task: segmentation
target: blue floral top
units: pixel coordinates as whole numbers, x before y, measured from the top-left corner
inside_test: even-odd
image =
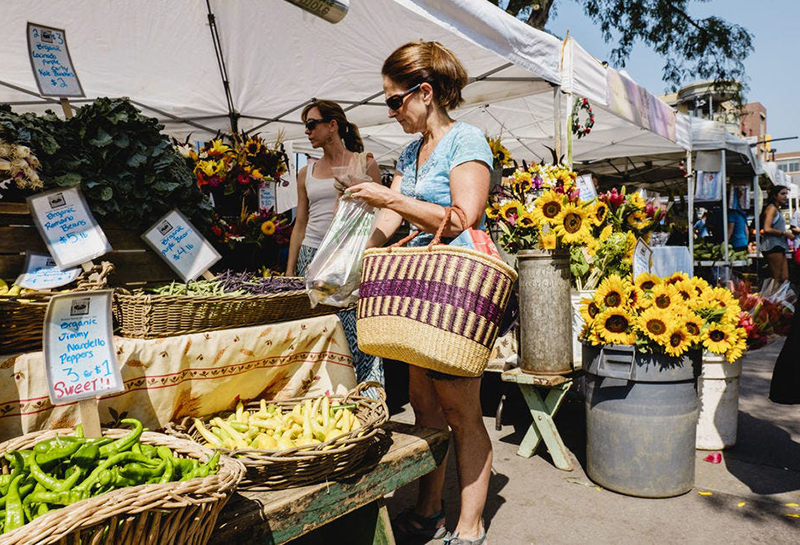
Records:
[[[417,157],[422,142],[421,138],[408,145],[400,155],[396,169],[402,176],[401,193],[419,200],[449,207],[452,203],[450,189],[450,171],[462,163],[476,160],[485,163],[491,170],[494,157],[483,133],[475,126],[458,121],[441,139],[429,157],[420,167],[417,174]],[[421,233],[410,242],[408,246],[419,246],[426,245],[434,238],[432,233]]]

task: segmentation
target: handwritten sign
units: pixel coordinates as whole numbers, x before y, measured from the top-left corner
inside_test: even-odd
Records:
[[[28,198],[28,203],[37,227],[59,269],[67,269],[101,256],[112,250],[104,233],[95,220],[83,196],[78,187],[72,187],[37,194]]]
[[[579,190],[579,196],[582,201],[591,201],[597,197],[597,192],[590,174],[577,177],[576,184]]]
[[[81,274],[81,268],[77,267],[63,270],[58,267],[55,261],[50,255],[35,253],[27,253],[26,258],[25,271],[16,279],[15,284],[25,288],[40,290],[56,288],[73,282]]]
[[[28,22],[27,27],[27,37],[31,66],[41,95],[45,96],[68,97],[81,97],[85,96],[77,75],[74,70],[66,40],[66,32],[62,29],[57,29]]]
[[[184,281],[194,280],[222,258],[216,250],[191,224],[185,216],[178,210],[173,210],[158,221],[141,236],[167,263]]]
[[[632,272],[634,280],[639,275],[643,273],[651,273],[651,259],[653,252],[651,248],[640,238],[639,238],[634,249],[632,268]]]
[[[259,189],[259,209],[262,211],[268,211],[275,207],[276,198],[275,197],[275,192],[273,188],[273,184],[270,182],[264,182]]]
[[[124,387],[118,367],[112,333],[111,303],[112,289],[87,292],[75,292],[56,295],[51,298],[45,317],[43,340],[47,380],[52,404],[59,404],[96,397],[105,394],[122,391]]]

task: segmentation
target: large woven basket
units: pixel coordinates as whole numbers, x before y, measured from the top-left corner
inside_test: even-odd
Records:
[[[161,484],[148,484],[121,489],[87,499],[43,515],[17,529],[0,536],[0,544],[106,544],[110,545],[151,543],[156,544],[205,544],[209,539],[219,513],[234,491],[245,473],[245,467],[238,461],[221,455],[217,474],[186,481]],[[214,452],[192,442],[159,433],[143,432],[141,443],[168,446],[174,453],[205,462]],[[0,454],[13,450],[32,448],[36,443],[53,437],[57,434],[69,435],[75,432],[71,429],[58,429],[31,433],[0,444]],[[128,434],[130,430],[107,429],[102,432],[109,437],[119,437]]]
[[[119,334],[125,337],[149,339],[287,321],[335,313],[342,309],[325,305],[318,305],[313,309],[304,289],[272,294],[256,295],[194,296],[178,295],[129,294],[116,289],[112,309]]]
[[[0,342],[0,354],[42,350],[43,324],[47,308],[53,293],[42,292],[17,296],[0,295]],[[69,291],[81,291],[101,289],[106,287],[108,275],[114,270],[112,263],[104,262],[82,273],[77,280],[76,287]]]
[[[375,444],[380,426],[388,420],[389,413],[385,401],[385,392],[379,383],[365,381],[343,396],[331,396],[331,401],[338,401],[344,404],[356,404],[355,415],[361,423],[361,428],[332,440],[319,444],[277,451],[259,449],[217,450],[241,461],[247,469],[247,474],[240,484],[241,489],[262,491],[296,487],[333,479],[357,470],[371,446]],[[172,423],[165,429],[167,433],[197,441],[204,441],[188,418],[178,424]],[[309,398],[295,398],[271,402],[285,410],[289,410]],[[365,397],[362,392],[370,387],[378,392],[378,398]],[[215,416],[228,417],[229,411],[201,419],[206,422]],[[247,404],[246,409],[259,410],[259,402]]]
[[[487,365],[517,275],[515,271],[501,260],[472,249],[440,244],[443,228],[448,223],[452,208],[447,208],[444,220],[432,242],[426,247],[403,247],[416,233],[387,248],[367,250],[364,255],[357,313],[357,336],[359,349],[368,354],[402,361],[424,368],[453,375],[470,377],[479,376]]]

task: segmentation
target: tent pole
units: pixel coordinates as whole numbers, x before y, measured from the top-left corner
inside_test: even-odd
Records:
[[[687,175],[686,179],[687,183],[688,205],[688,246],[692,265],[694,265],[694,195],[695,190],[694,185],[693,159],[691,151],[687,150],[686,153],[686,169]]]
[[[572,116],[573,104],[573,95],[571,92],[566,94],[565,99],[566,99],[565,120],[565,131],[564,135],[566,142],[566,161],[572,170],[573,158]]]
[[[562,152],[562,140],[561,117],[562,94],[560,86],[554,86],[553,94],[554,102],[554,126],[555,148],[555,155],[554,162],[557,162],[561,156]]]
[[[761,228],[760,224],[761,202],[761,193],[758,181],[758,175],[754,175],[753,182],[753,198],[754,214],[755,236],[756,247],[755,254],[758,258],[760,250],[760,232]]]
[[[721,170],[720,174],[722,187],[723,236],[724,248],[724,259],[726,266],[730,266],[729,255],[729,250],[728,246],[729,242],[728,231],[728,213],[727,190],[726,167],[726,151],[723,147],[721,151]]]
[[[230,87],[230,81],[228,77],[227,71],[216,21],[210,5],[210,0],[206,0],[208,21],[217,60],[225,94],[231,126],[231,131],[234,135],[238,134],[238,120],[239,114],[236,112]]]

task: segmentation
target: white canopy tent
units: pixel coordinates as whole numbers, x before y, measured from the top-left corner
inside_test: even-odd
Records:
[[[88,98],[72,102],[88,102],[99,96],[128,97],[147,114],[157,116],[171,135],[201,140],[230,129],[232,109],[239,130],[258,132],[269,140],[281,133],[302,150],[305,139],[299,117],[301,108],[314,97],[334,100],[345,106],[349,118],[361,128],[369,149],[377,156],[390,161],[410,138],[386,115],[380,73],[381,62],[400,44],[415,39],[438,40],[455,52],[465,65],[473,82],[464,91],[466,103],[453,115],[482,127],[489,135],[502,134],[504,143],[518,158],[550,157],[542,143],[553,147],[557,121],[563,129],[572,103],[559,96],[588,97],[595,112],[595,128],[589,136],[574,143],[574,158],[603,158],[667,148],[678,151],[675,112],[624,75],[606,68],[571,39],[564,42],[519,21],[484,0],[352,0],[345,20],[333,25],[280,0],[195,1],[95,0],[7,0],[4,4],[5,38],[0,44],[0,102],[12,104],[18,111],[40,111],[57,106],[57,100],[40,98],[26,53],[25,26],[28,21],[65,29],[73,63]],[[224,70],[217,64],[217,49],[224,64]],[[223,78],[228,82],[229,95],[224,91]]]

